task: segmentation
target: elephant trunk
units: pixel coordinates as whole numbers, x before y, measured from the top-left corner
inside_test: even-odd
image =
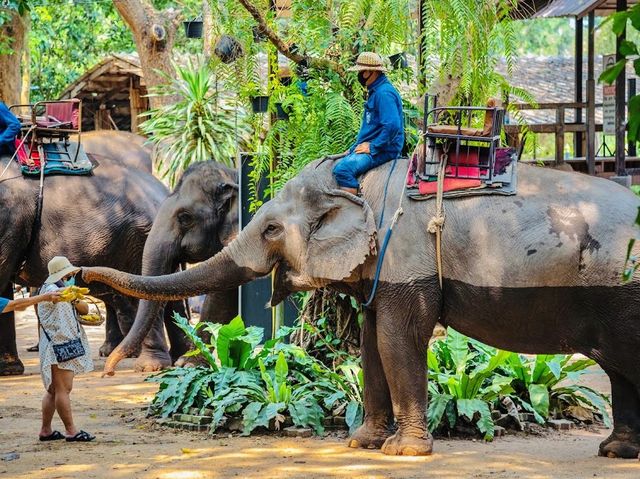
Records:
[[[215,256],[186,271],[157,277],[133,275],[109,268],[103,267],[86,267],[82,269],[83,280],[87,282],[99,281],[129,296],[154,301],[167,301],[183,299],[211,292],[231,289],[268,273],[270,269],[263,272],[257,272],[245,267],[239,266],[233,259],[228,247]]]
[[[112,352],[107,359],[104,368],[104,374],[111,376],[115,373],[115,368],[120,361],[137,351],[153,327],[162,326],[162,313],[163,303],[158,301],[141,300],[139,304],[134,322],[128,334]],[[179,252],[179,242],[175,239],[167,241],[166,228],[158,228],[155,223],[144,246],[142,274],[146,276],[157,276],[173,272],[177,268]],[[164,336],[163,327],[162,332],[158,337]],[[157,348],[161,345],[152,345]]]

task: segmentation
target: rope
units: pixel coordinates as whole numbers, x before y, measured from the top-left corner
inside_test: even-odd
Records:
[[[405,193],[407,185],[406,178],[411,168],[411,160],[408,163],[408,168],[404,178],[402,191],[399,199],[398,206],[394,214],[390,225],[386,232],[382,247],[378,258],[373,286],[370,295],[366,302],[361,305],[364,307],[369,307],[372,303],[375,297],[379,281],[380,274],[384,259],[387,247],[392,235],[394,227],[403,213],[402,203]],[[378,228],[382,226],[388,186],[397,161],[396,159],[390,171],[386,182],[383,200],[383,208],[381,217]]]
[[[437,181],[436,212],[434,216],[430,220],[427,228],[428,232],[436,235],[436,256],[439,284],[441,290],[443,286],[442,258],[441,249],[441,237],[442,231],[445,221],[445,217],[443,201],[444,191],[444,182],[446,167],[448,159],[449,143],[443,144],[443,152],[440,156],[440,162]]]
[[[17,156],[20,149],[24,144],[28,136],[32,131],[35,127],[35,125],[29,129],[25,135],[23,135],[23,138],[19,145],[16,149],[14,153],[11,157],[6,166],[0,175],[1,180],[4,176],[9,167],[14,160],[16,156]]]

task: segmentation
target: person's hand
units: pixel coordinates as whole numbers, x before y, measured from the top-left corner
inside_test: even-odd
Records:
[[[369,142],[365,142],[356,146],[354,152],[360,154],[370,154],[370,146]]]
[[[54,303],[56,303],[60,301],[60,296],[61,292],[59,291],[55,291],[51,292],[45,293],[41,296],[43,296],[43,301],[48,301]]]

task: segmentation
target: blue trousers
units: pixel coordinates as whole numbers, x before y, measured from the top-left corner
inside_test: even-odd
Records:
[[[358,177],[377,166],[370,154],[365,154],[351,153],[337,162],[333,169],[333,173],[339,186],[357,189],[359,186]]]

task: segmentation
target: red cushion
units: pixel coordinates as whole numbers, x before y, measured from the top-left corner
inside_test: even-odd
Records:
[[[482,185],[482,181],[473,179],[445,178],[443,188],[444,186],[443,192],[478,187]],[[420,181],[418,187],[420,195],[437,194],[437,181]]]

